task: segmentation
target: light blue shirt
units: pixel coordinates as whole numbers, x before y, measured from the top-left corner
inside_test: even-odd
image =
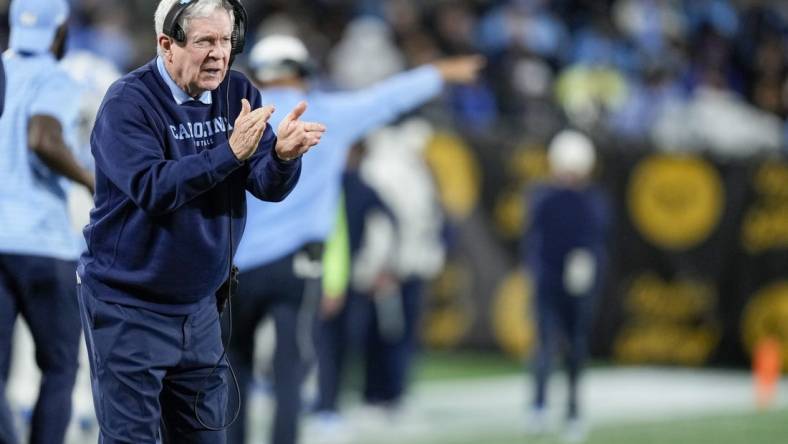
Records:
[[[167,85],[171,92],[176,103],[180,105],[188,101],[197,100],[207,105],[212,104],[212,98],[211,91],[205,91],[196,99],[190,96],[181,88],[174,81],[166,69],[162,58],[157,56],[156,64],[160,75]]]
[[[440,93],[443,83],[440,73],[433,66],[425,66],[395,76],[372,87],[356,91],[333,93],[317,92],[307,93],[291,88],[265,89],[261,91],[263,104],[273,104],[277,110],[269,122],[275,128],[300,100],[307,100],[308,107],[301,120],[326,124],[327,130],[319,144],[303,156],[300,180],[289,196],[280,203],[262,202],[247,193],[247,224],[235,260],[236,265],[243,271],[267,264],[296,251],[309,242],[326,240],[334,225],[347,153],[354,143],[371,131],[394,120],[401,114],[419,106]]]
[[[50,53],[23,57],[9,50],[3,55],[6,71],[8,92],[5,111],[0,121],[0,228],[0,253],[49,257],[65,260],[76,260],[81,252],[82,242],[79,235],[70,225],[66,197],[69,184],[66,179],[46,167],[28,146],[27,130],[30,117],[34,115],[46,115],[56,118],[62,126],[64,138],[69,146],[74,146],[79,108],[81,89],[58,65]]]

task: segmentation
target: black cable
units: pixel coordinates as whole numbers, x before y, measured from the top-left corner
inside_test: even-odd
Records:
[[[232,334],[232,296],[234,275],[233,270],[233,227],[232,182],[228,188],[229,222],[228,228],[229,240],[229,245],[227,299],[228,314],[229,318],[228,325],[228,334],[227,345],[223,344],[223,352],[209,373],[202,380],[200,386],[204,386],[204,384],[214,373],[223,360],[226,360],[236,391],[238,402],[237,407],[231,420],[227,423],[218,427],[214,427],[209,425],[203,421],[199,414],[198,408],[198,404],[201,394],[205,391],[202,387],[195,395],[193,406],[194,416],[202,427],[210,431],[220,431],[225,430],[235,423],[242,409],[241,390],[236,374],[229,359],[227,359],[227,350],[231,344]],[[228,70],[226,76],[225,101],[226,109],[225,134],[229,145],[230,138],[230,105],[229,100],[230,96],[229,91],[232,60],[228,66]],[[222,311],[219,315],[221,322]]]

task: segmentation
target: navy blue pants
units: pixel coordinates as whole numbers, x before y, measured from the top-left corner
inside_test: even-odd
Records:
[[[98,299],[87,285],[79,285],[80,313],[90,360],[94,404],[100,428],[99,443],[155,444],[160,437],[163,444],[222,444],[226,442],[225,431],[210,431],[198,421],[194,409],[196,396],[201,393],[197,403],[197,411],[201,420],[210,427],[218,427],[224,424],[226,416],[228,381],[227,366],[224,359],[212,373],[223,352],[220,324],[214,298],[209,298],[195,313],[188,315],[165,315],[144,309],[108,303]]]
[[[320,412],[337,412],[340,393],[347,361],[350,354],[361,351],[371,320],[374,315],[373,306],[368,295],[355,292],[351,290],[347,293],[343,306],[336,315],[329,319],[320,319],[318,323],[318,333],[316,338],[318,361],[318,400],[314,410]]]
[[[350,291],[342,310],[333,318],[319,321],[318,350],[319,364],[318,382],[319,398],[315,409],[320,412],[336,412],[347,358],[357,347],[362,352],[365,365],[364,400],[368,403],[394,406],[399,402],[407,387],[408,374],[417,344],[417,330],[423,286],[423,281],[416,279],[410,279],[401,285],[399,294],[386,296],[394,299],[382,305],[371,295]],[[400,324],[393,334],[385,325]],[[382,317],[395,317],[400,319],[382,319]]]
[[[537,288],[537,292],[535,300],[537,333],[537,346],[535,352],[534,366],[535,390],[534,407],[541,409],[546,405],[546,389],[552,365],[552,361],[558,347],[563,349],[567,369],[568,385],[567,416],[572,419],[578,416],[578,384],[581,372],[588,353],[588,341],[593,297],[591,294],[577,297],[567,294],[558,284],[552,285],[539,284]]]
[[[283,258],[239,275],[239,289],[232,302],[232,337],[229,350],[231,361],[237,372],[242,398],[242,405],[246,405],[245,401],[253,379],[254,338],[256,329],[265,317],[271,316],[275,324],[276,340],[273,362],[273,387],[276,406],[270,440],[270,444],[293,444],[297,441],[298,421],[302,410],[301,387],[310,365],[314,359],[314,324],[322,290],[320,278],[300,275],[294,268],[297,255],[289,255]],[[229,430],[229,443],[236,444],[245,444],[246,412],[242,411],[238,420]],[[233,399],[230,403],[231,410],[238,402]]]
[[[72,261],[64,261],[50,258],[0,254],[0,442],[13,443],[17,442],[9,407],[4,395],[10,360],[14,323],[20,313],[30,328],[35,344],[35,360],[42,373],[41,385],[37,402],[32,416],[30,442],[43,444],[62,443],[71,415],[71,398],[78,367],[79,342],[80,334],[78,310],[74,287],[76,264]]]
[[[397,338],[387,338],[381,327],[381,319],[379,315],[371,316],[371,320],[366,338],[365,349],[366,358],[364,396],[365,401],[372,404],[385,404],[390,405],[398,403],[406,390],[412,360],[417,348],[417,330],[422,301],[423,283],[421,279],[413,278],[402,282],[400,286],[401,310],[403,321],[402,334]]]

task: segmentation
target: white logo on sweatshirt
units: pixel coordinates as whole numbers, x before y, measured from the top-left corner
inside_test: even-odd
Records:
[[[222,133],[234,129],[225,117],[219,117],[212,120],[201,122],[191,122],[181,123],[177,125],[169,125],[170,131],[173,137],[177,140],[195,139],[198,146],[205,146],[213,144],[213,135]]]

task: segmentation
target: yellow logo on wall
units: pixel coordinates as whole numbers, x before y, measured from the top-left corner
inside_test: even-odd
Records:
[[[444,269],[431,286],[421,330],[424,341],[429,347],[446,348],[458,345],[466,336],[474,319],[474,310],[470,293],[472,286],[471,273],[463,263],[455,261],[446,264]]]
[[[532,287],[530,281],[524,274],[522,270],[518,269],[509,274],[498,288],[492,308],[492,323],[494,336],[497,343],[505,352],[514,357],[521,358],[528,356],[534,345],[535,339],[535,331],[532,312]]]
[[[784,370],[788,369],[788,281],[783,280],[770,285],[757,292],[750,301],[744,311],[742,321],[742,338],[747,350],[751,354],[760,341],[769,338],[774,338],[781,344],[782,352],[782,365]]]
[[[529,196],[525,193],[526,186],[533,186],[545,180],[549,175],[548,163],[545,148],[537,146],[523,145],[514,151],[511,160],[505,165],[513,180],[497,196],[494,208],[494,215],[495,227],[500,235],[507,239],[513,240],[522,236],[527,216],[527,200]]]
[[[645,272],[634,277],[631,284],[624,294],[623,304],[626,311],[625,321],[613,340],[613,355],[619,362],[630,363],[675,363],[685,365],[699,365],[705,363],[718,345],[721,335],[721,329],[717,317],[717,294],[713,283],[694,279],[682,278],[671,281],[664,281],[654,272]]]
[[[698,157],[686,156],[653,155],[643,159],[637,166],[631,175],[628,192],[628,208],[634,225],[645,239],[658,247],[671,250],[683,250],[691,248],[706,240],[716,227],[722,214],[724,198],[721,180],[716,170],[708,163]]]
[[[752,178],[757,197],[750,204],[742,221],[741,231],[743,247],[751,254],[759,254],[772,249],[788,249],[788,185],[788,163],[771,160],[763,163]]]
[[[440,191],[441,201],[450,216],[456,219],[464,219],[473,211],[479,201],[481,173],[478,167],[478,163],[468,145],[460,138],[453,134],[445,132],[437,132],[427,146],[425,154],[428,163],[431,167]]]
[[[507,190],[499,193],[494,209],[495,228],[499,234],[508,239],[516,239],[522,236],[523,232],[524,218],[526,209],[524,203],[525,196],[522,190]]]

